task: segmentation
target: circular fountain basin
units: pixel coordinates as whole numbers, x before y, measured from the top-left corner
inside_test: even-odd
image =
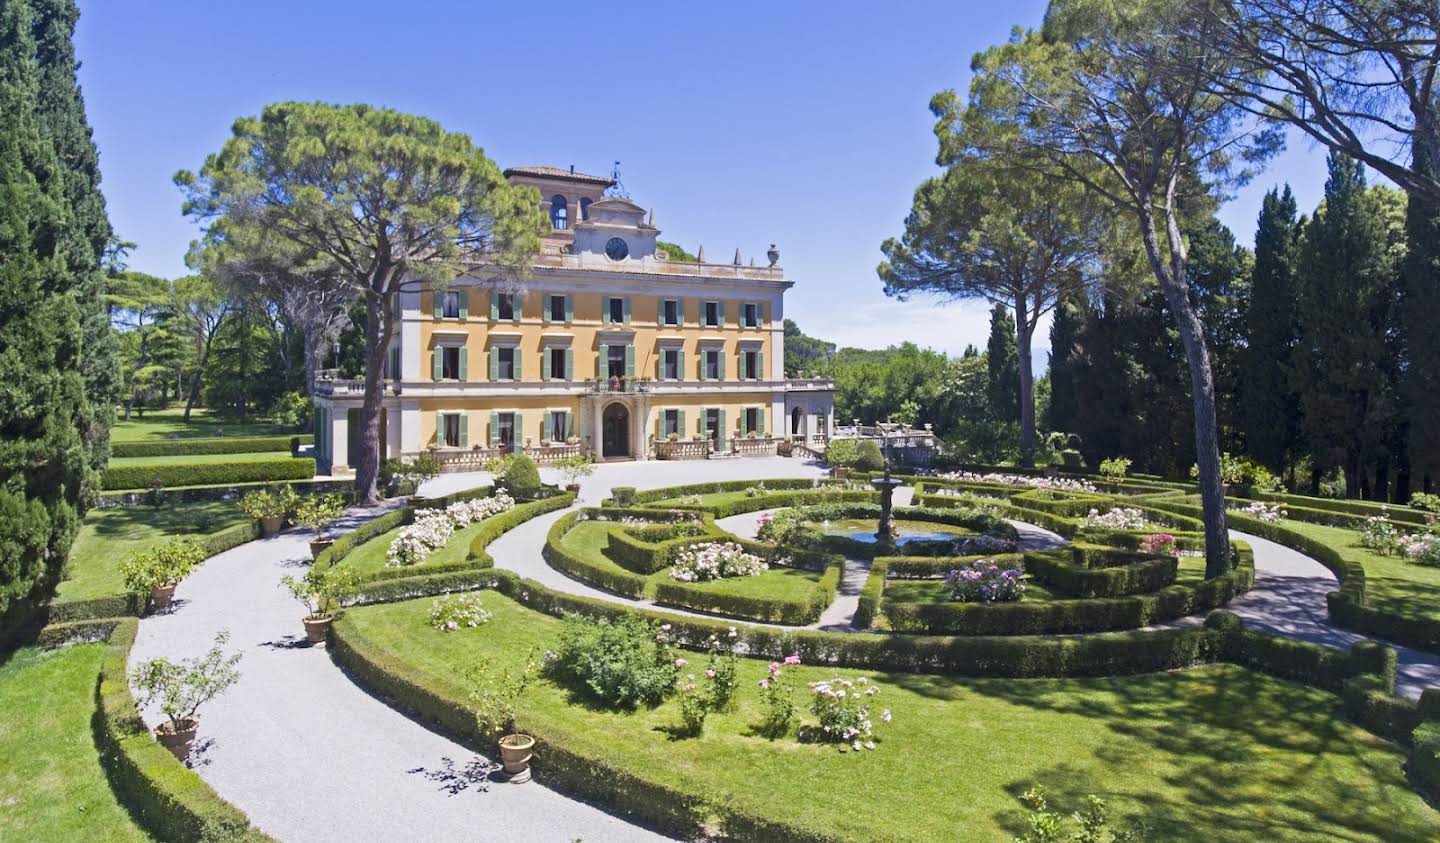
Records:
[[[962,537],[975,535],[974,532],[961,528],[927,522],[896,520],[894,524],[897,534],[892,543],[898,545],[919,541],[951,541]],[[823,524],[818,527],[823,533],[862,542],[873,543],[879,541],[875,535],[877,524],[873,519],[847,519]]]

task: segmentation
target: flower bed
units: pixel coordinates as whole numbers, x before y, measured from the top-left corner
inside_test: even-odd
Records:
[[[386,566],[391,568],[421,564],[435,550],[445,547],[457,529],[463,529],[471,524],[512,509],[516,504],[504,489],[498,489],[494,496],[456,501],[442,509],[427,509],[417,512],[412,523],[401,531],[390,543],[386,556]]]

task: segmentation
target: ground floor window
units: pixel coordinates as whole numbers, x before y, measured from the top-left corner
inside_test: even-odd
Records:
[[[462,416],[458,413],[447,413],[442,415],[442,443],[444,447],[458,448],[462,446],[461,428],[462,424]]]
[[[711,408],[706,410],[703,420],[703,432],[706,437],[714,441],[718,441],[721,437],[722,433],[721,429],[722,425],[722,411],[717,408]]]
[[[663,412],[661,433],[663,437],[667,438],[672,435],[679,436],[682,432],[681,428],[682,426],[680,410],[675,409],[668,409]]]
[[[762,411],[758,408],[746,408],[744,411],[743,422],[744,430],[747,434],[752,433],[759,435],[763,435],[763,418]]]
[[[549,413],[549,423],[548,438],[554,441],[564,441],[567,437],[567,427],[568,413],[565,411],[553,411]]]
[[[513,446],[515,442],[515,414],[511,412],[496,413],[496,428],[495,435],[496,445],[507,449]]]

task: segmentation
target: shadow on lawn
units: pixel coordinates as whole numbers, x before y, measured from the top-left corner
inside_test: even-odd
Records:
[[[1410,788],[1402,771],[1403,752],[1339,719],[1336,697],[1228,665],[1178,673],[1090,680],[984,680],[966,684],[969,690],[1019,706],[1103,723],[1114,739],[1095,746],[1088,757],[1066,762],[1006,786],[1016,801],[1016,809],[997,814],[996,823],[1018,835],[1026,831],[1020,796],[1033,785],[1044,788],[1053,809],[1066,813],[1082,809],[1089,793],[1108,800],[1114,825],[1142,824],[1150,829],[1147,839],[1187,839],[1198,833],[1206,839],[1244,841],[1292,838],[1407,841],[1435,840],[1438,817],[1399,816],[1387,807]],[[1112,774],[1132,774],[1137,768],[1154,770],[1155,786],[1137,793],[1111,790]],[[1349,756],[1361,773],[1337,780],[1333,760]],[[903,676],[891,680],[910,688]],[[910,677],[919,686],[925,677]]]

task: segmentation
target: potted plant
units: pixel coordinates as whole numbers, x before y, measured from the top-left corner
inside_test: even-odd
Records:
[[[359,583],[359,575],[351,568],[333,566],[322,570],[313,567],[302,577],[284,576],[280,582],[307,608],[307,614],[302,620],[308,642],[313,645],[326,643],[328,631],[341,598]]]
[[[246,494],[240,501],[240,508],[246,515],[258,521],[261,527],[262,537],[273,537],[282,527],[286,518],[291,515],[298,501],[298,496],[289,485],[274,489],[256,490]]]
[[[524,783],[532,779],[529,767],[536,738],[520,732],[514,722],[518,698],[533,678],[538,667],[533,650],[520,671],[513,671],[507,667],[496,674],[490,661],[483,657],[470,671],[471,695],[477,727],[483,734],[500,735],[498,741],[503,767],[511,783]]]
[[[555,466],[567,479],[566,490],[578,494],[580,488],[579,479],[592,475],[595,469],[594,460],[589,456],[578,452],[566,456],[556,462]]]
[[[309,543],[313,559],[334,543],[332,539],[323,539],[323,530],[340,518],[344,511],[344,498],[338,494],[312,494],[302,498],[295,508],[294,520],[299,525],[314,531],[314,538]]]
[[[133,554],[121,563],[121,572],[127,587],[131,592],[148,596],[152,611],[162,611],[170,606],[177,584],[192,572],[206,556],[203,546],[194,537],[176,537],[158,546]]]
[[[148,706],[155,702],[168,720],[155,729],[156,738],[182,762],[187,759],[199,726],[198,709],[239,680],[239,672],[236,667],[242,656],[238,652],[227,656],[223,650],[229,639],[228,631],[221,630],[216,636],[209,652],[202,656],[177,662],[161,657],[148,660],[136,666],[130,676],[130,683],[138,691],[140,706]]]

